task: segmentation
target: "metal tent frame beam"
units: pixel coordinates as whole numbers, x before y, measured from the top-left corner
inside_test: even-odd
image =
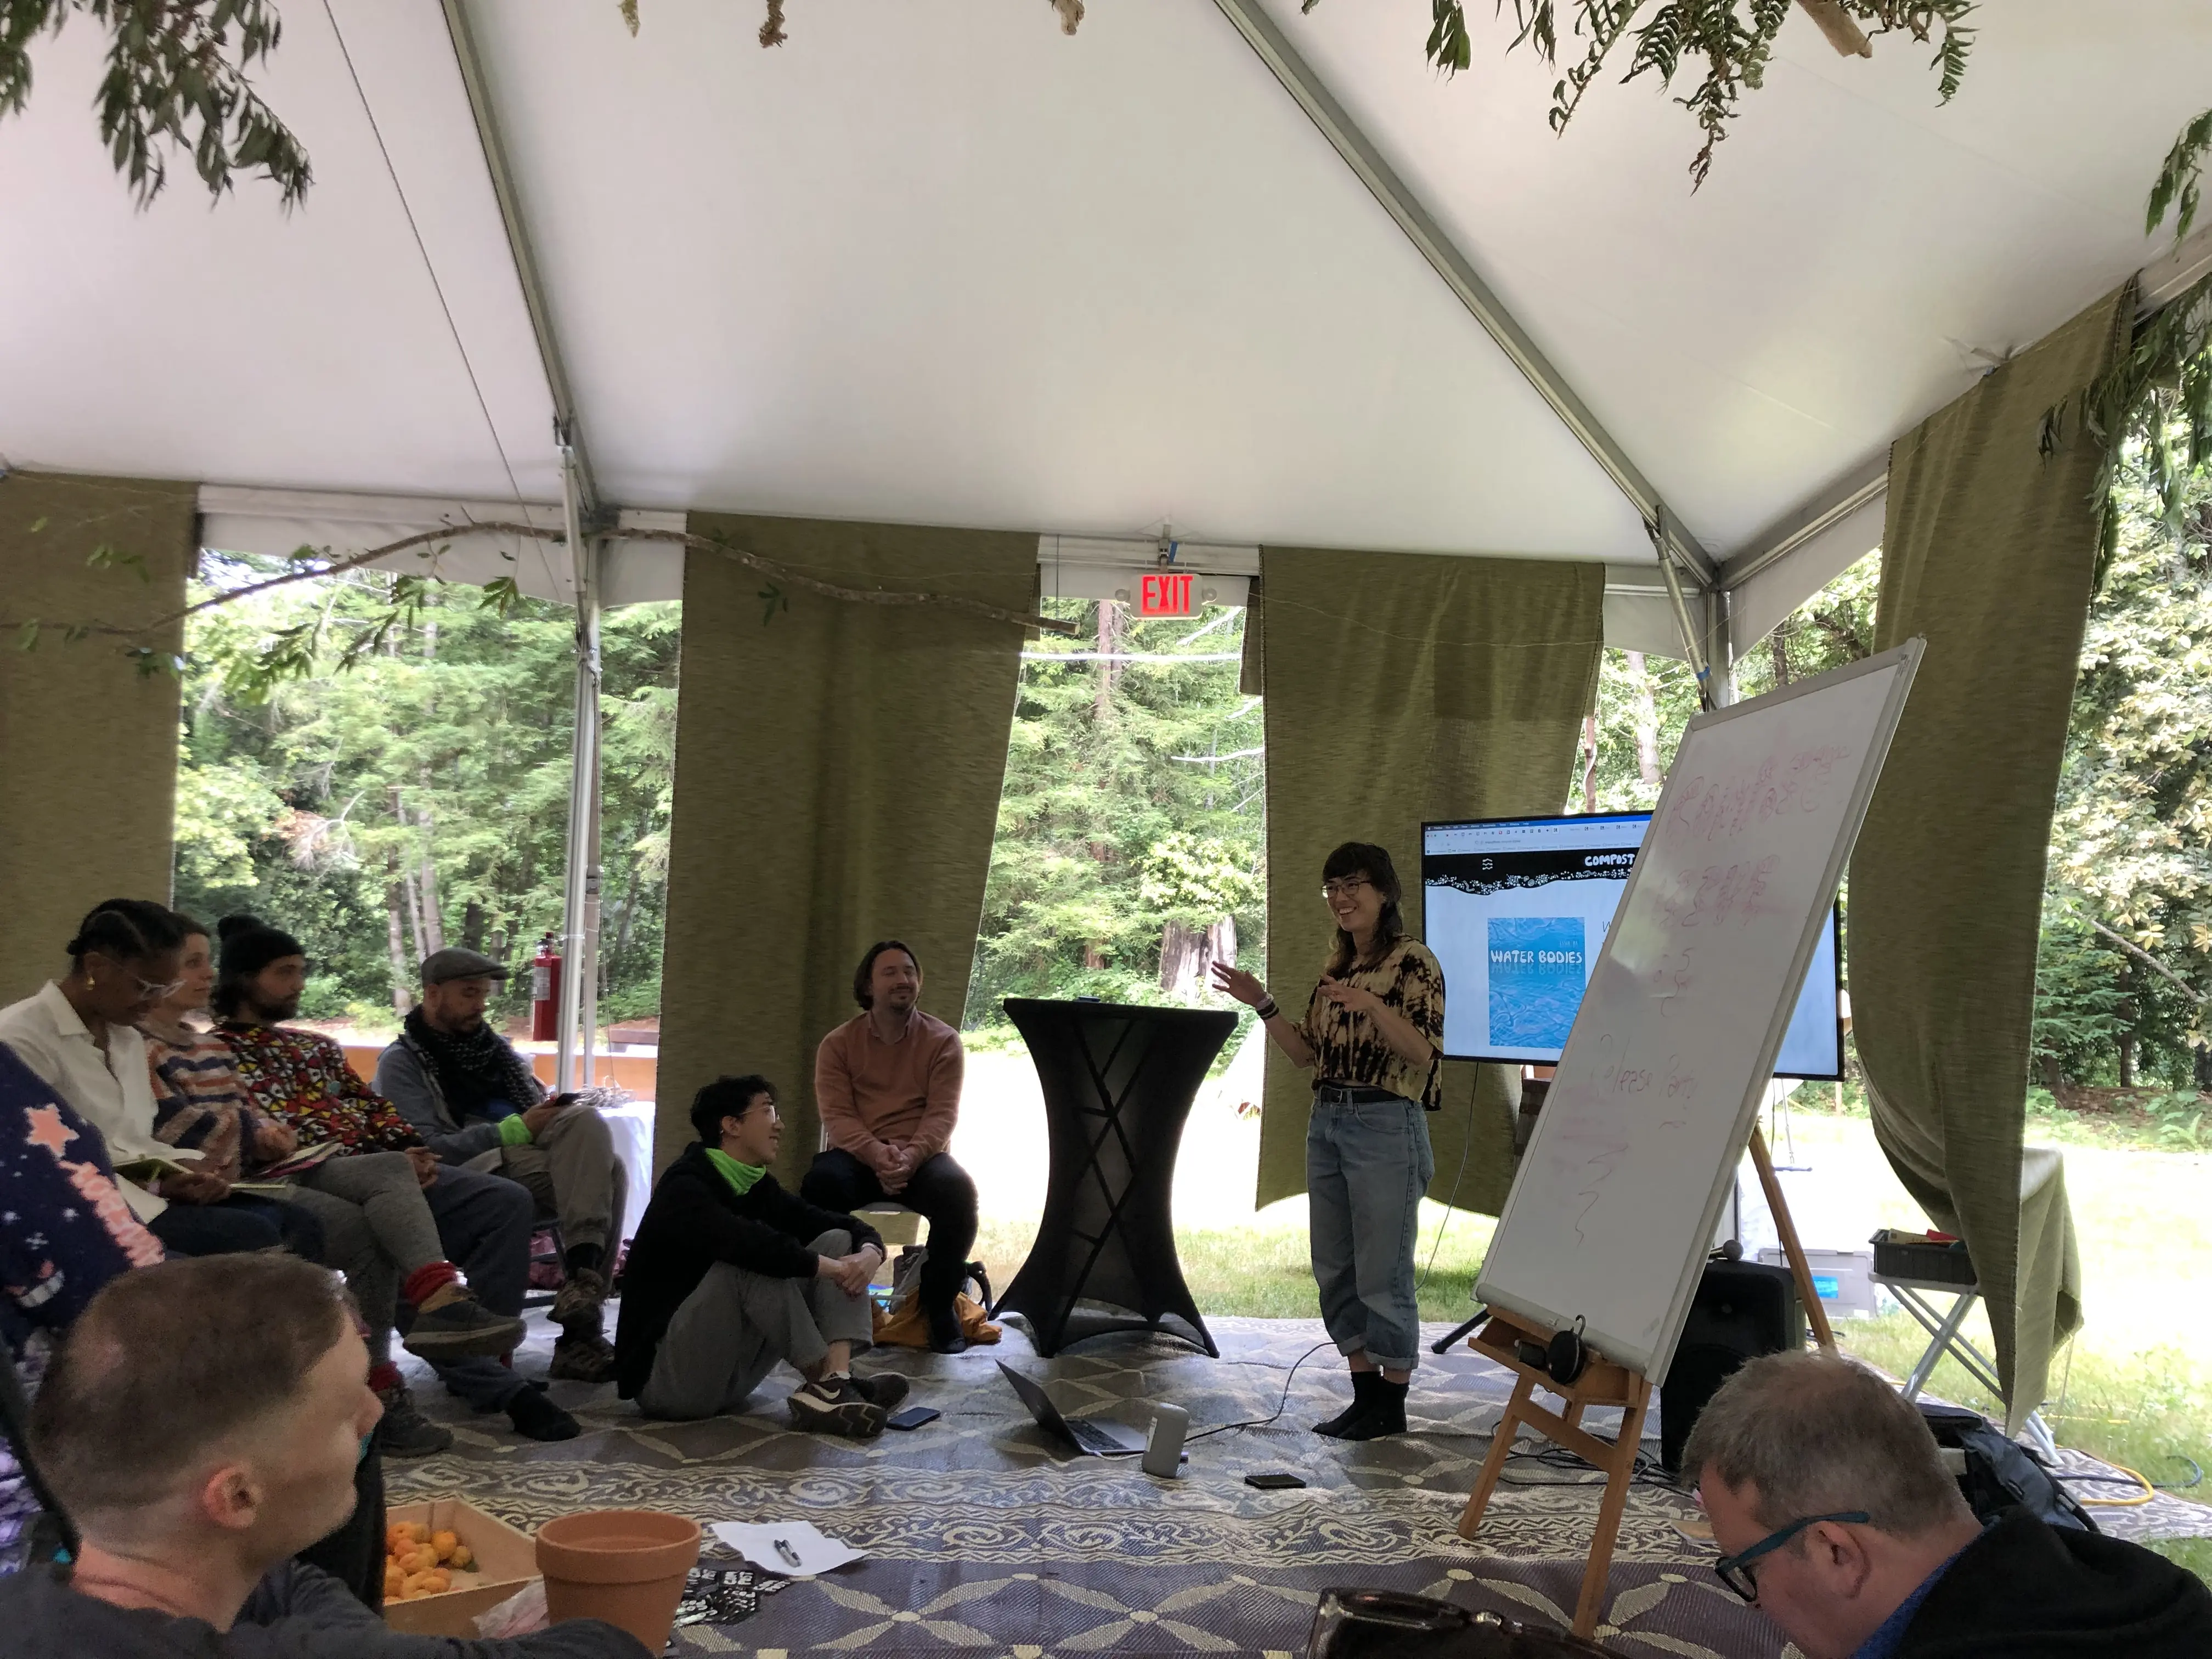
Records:
[[[1715,586],[1723,592],[1735,590],[1887,491],[1887,446],[1838,486],[1780,520],[1720,564]],[[2142,268],[2136,276],[2139,293],[2135,323],[2139,329],[2196,283],[2212,275],[2212,225],[2200,229]]]
[[[1466,308],[1496,342],[1655,532],[1655,544],[1678,563],[1700,589],[1711,589],[1717,574],[1714,560],[1683,526],[1653,485],[1522,326],[1285,35],[1259,0],[1215,0],[1219,9]]]

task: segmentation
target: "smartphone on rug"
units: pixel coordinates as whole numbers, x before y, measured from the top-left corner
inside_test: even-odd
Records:
[[[891,1429],[907,1431],[914,1430],[938,1419],[941,1414],[938,1410],[924,1406],[913,1406],[896,1413],[886,1418],[886,1426]]]
[[[1262,1473],[1246,1475],[1243,1484],[1259,1490],[1270,1491],[1303,1488],[1307,1485],[1299,1476],[1287,1473]]]

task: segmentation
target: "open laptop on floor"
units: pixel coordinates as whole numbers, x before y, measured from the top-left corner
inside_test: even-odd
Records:
[[[1041,1385],[1000,1360],[998,1366],[1040,1427],[1071,1443],[1085,1454],[1101,1456],[1141,1453],[1146,1448],[1146,1437],[1135,1430],[1109,1420],[1064,1417]]]

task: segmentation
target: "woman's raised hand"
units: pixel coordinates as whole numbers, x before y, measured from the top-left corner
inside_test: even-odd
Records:
[[[1323,997],[1355,1013],[1371,1013],[1386,1006],[1374,993],[1357,986],[1329,977],[1323,977],[1317,988]]]
[[[1267,999],[1267,988],[1255,975],[1240,969],[1227,963],[1216,961],[1212,966],[1214,986],[1245,1006],[1257,1007]]]

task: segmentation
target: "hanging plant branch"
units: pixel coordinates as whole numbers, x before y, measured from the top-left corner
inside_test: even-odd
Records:
[[[344,574],[405,552],[474,534],[514,535],[559,543],[563,538],[530,524],[491,521],[429,530],[335,560],[319,559],[306,549],[294,555],[294,568],[262,580],[223,591],[142,623],[15,622],[0,622],[0,633],[13,630],[21,649],[33,649],[48,631],[72,642],[96,635],[141,641],[129,653],[147,673],[178,665],[144,641],[203,613],[295,583]],[[1077,625],[957,595],[876,587],[857,588],[826,581],[724,540],[672,530],[641,528],[615,532],[617,540],[661,542],[729,558],[766,577],[764,623],[789,605],[786,587],[843,602],[902,607],[921,605],[941,607],[1029,630],[1073,635]],[[351,642],[337,665],[342,669],[374,649],[392,626],[413,619],[435,576],[434,572],[404,574],[396,580],[385,620]],[[311,672],[320,638],[319,625],[305,623],[274,635],[265,652],[270,682]],[[504,612],[521,598],[510,578],[486,585],[486,604]],[[95,566],[131,563],[129,557],[101,547],[88,561]]]
[[[298,140],[256,93],[246,75],[257,59],[266,60],[282,40],[281,21],[272,0],[0,0],[0,116],[21,112],[32,85],[31,45],[41,34],[58,33],[71,14],[83,13],[107,32],[107,67],[96,98],[100,135],[143,210],[160,194],[167,181],[167,150],[172,147],[188,155],[211,197],[221,199],[239,173],[260,173],[277,184],[286,209],[302,202],[313,180],[308,158]]]
[[[1704,182],[1745,92],[1760,89],[1776,38],[1790,14],[1791,0],[1512,0],[1516,31],[1508,51],[1527,45],[1547,66],[1559,67],[1560,11],[1567,11],[1571,54],[1553,89],[1548,120],[1554,133],[1563,132],[1620,42],[1633,40],[1624,82],[1650,73],[1669,91],[1686,64],[1702,70],[1697,86],[1674,100],[1692,113],[1705,137],[1689,167],[1695,188]],[[1938,72],[1938,101],[1948,102],[1958,91],[1966,68],[1974,31],[1965,25],[1976,0],[1797,0],[1840,54],[1871,57],[1873,38],[1899,31],[1935,49],[1930,66]],[[1471,59],[1465,0],[1432,0],[1427,61],[1448,76],[1468,68]],[[1508,0],[1493,0],[1493,9],[1502,15]],[[1319,0],[1303,0],[1302,11],[1310,12]]]
[[[2090,386],[2045,411],[2038,437],[2045,456],[2083,438],[2101,447],[2091,495],[2100,519],[2099,587],[2117,550],[2118,513],[2113,499],[2122,455],[2131,450],[2138,456],[2170,526],[2179,532],[2187,478],[2212,456],[2212,276],[2184,290],[2136,329],[2127,349]],[[2160,169],[2146,204],[2146,233],[2157,231],[2170,210],[2175,214],[2177,242],[2188,233],[2198,207],[2201,170],[2212,147],[2212,109],[2185,125]]]

